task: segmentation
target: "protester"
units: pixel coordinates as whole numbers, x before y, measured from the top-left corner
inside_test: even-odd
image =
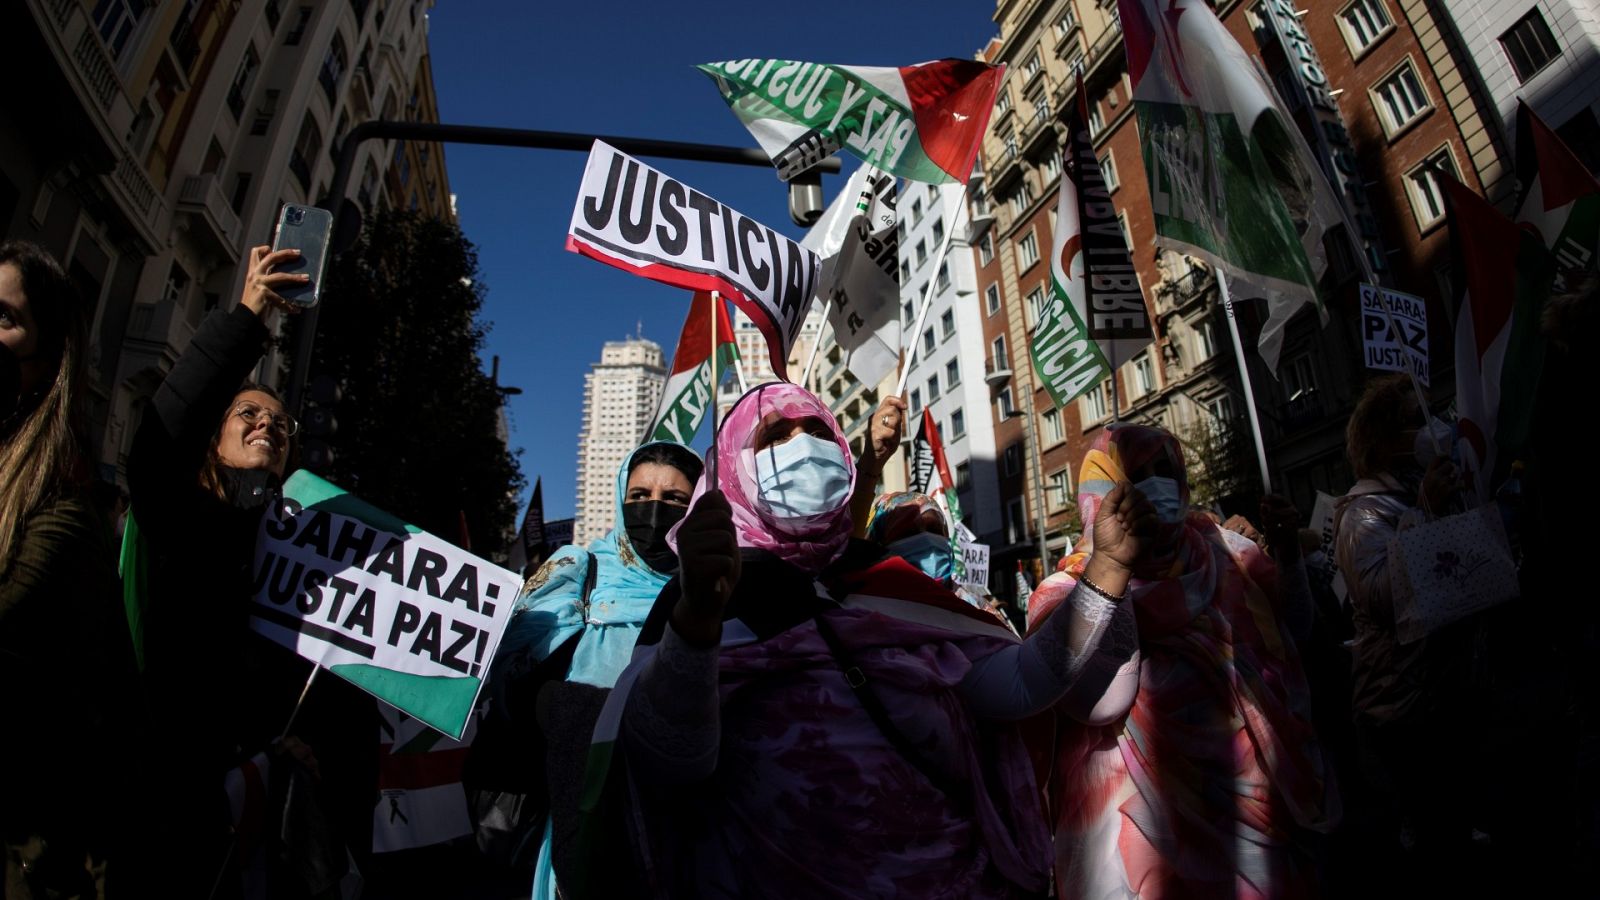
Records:
[[[987,598],[954,580],[955,553],[945,515],[932,498],[925,494],[907,491],[879,494],[872,505],[865,531],[865,539],[884,548],[885,552],[900,557],[976,608],[992,612],[1010,625],[1003,612]]]
[[[1413,643],[1401,643],[1396,631],[1390,543],[1403,523],[1421,522],[1429,509],[1441,514],[1450,509],[1462,480],[1455,466],[1446,457],[1435,457],[1411,381],[1401,374],[1370,380],[1346,427],[1347,455],[1358,481],[1339,503],[1335,518],[1335,554],[1353,605],[1353,709],[1366,776],[1389,805],[1379,825],[1392,853],[1411,843],[1410,862],[1398,861],[1395,868],[1402,890],[1426,885],[1433,890],[1460,868],[1457,855],[1467,851],[1471,825],[1463,791],[1472,744],[1462,730],[1462,697],[1453,686],[1467,681],[1471,622],[1458,623]]]
[[[6,691],[8,736],[0,742],[0,894],[8,899],[95,897],[95,874],[116,875],[106,870],[121,793],[103,749],[134,735],[116,732],[114,714],[133,699],[123,693],[132,671],[131,649],[121,617],[108,523],[91,498],[82,417],[86,393],[86,309],[57,262],[36,245],[0,241],[0,683]]]
[[[1059,897],[1291,897],[1313,893],[1314,872],[1297,842],[1299,828],[1327,830],[1339,813],[1310,718],[1309,698],[1285,611],[1310,599],[1285,595],[1306,592],[1294,534],[1298,515],[1284,502],[1263,503],[1264,528],[1283,566],[1275,566],[1252,542],[1189,510],[1187,475],[1180,443],[1162,428],[1112,425],[1100,434],[1083,463],[1078,504],[1084,518],[1098,520],[1119,483],[1130,482],[1154,504],[1161,524],[1130,573],[1129,601],[1114,609],[1104,655],[1057,709],[1062,714],[1052,776],[1056,887]],[[1098,532],[1092,530],[1029,599],[1029,632],[1037,635],[1074,611],[1061,608],[1086,583],[1100,583],[1091,566],[1103,549]]]
[[[537,721],[534,750],[542,749],[544,758],[514,758],[504,762],[522,769],[535,768],[536,787],[547,787],[551,815],[536,820],[540,841],[532,897],[555,899],[557,880],[570,870],[581,777],[594,723],[606,695],[629,660],[641,626],[665,584],[678,568],[677,556],[666,540],[669,529],[683,518],[704,464],[689,448],[670,442],[651,442],[634,451],[617,473],[616,528],[587,547],[564,546],[534,574],[502,639],[490,683],[495,695],[492,709],[504,734],[516,734],[509,720]]]
[[[148,565],[144,657],[155,726],[169,738],[158,761],[164,817],[178,827],[163,836],[164,846],[183,848],[181,866],[150,858],[170,896],[206,896],[216,883],[224,886],[219,897],[238,892],[239,871],[248,863],[233,842],[224,793],[225,775],[283,735],[312,667],[304,659],[252,632],[247,622],[254,552],[261,515],[279,496],[297,426],[273,391],[244,381],[258,363],[270,334],[267,323],[274,309],[291,308],[275,291],[308,276],[272,271],[299,251],[252,248],[241,300],[234,308],[209,315],[152,398],[134,442],[128,465],[132,515],[144,542]],[[368,716],[354,715],[337,700],[351,690],[332,677],[310,695],[296,722],[296,733],[308,738],[282,741],[274,792],[309,790],[306,772],[319,772],[344,793],[332,814],[340,834],[369,836],[350,840],[358,854],[369,848],[376,761],[370,749],[377,726],[370,699],[360,706]],[[273,869],[269,889],[273,897],[315,895],[346,874],[346,849],[307,836],[287,852],[293,862]],[[315,741],[319,722],[329,722],[335,737]],[[336,708],[320,716],[321,700]],[[218,878],[226,860],[232,874]]]
[[[612,807],[597,802],[593,815],[615,808],[642,855],[649,894],[686,897],[902,896],[907,897],[1008,897],[1041,892],[1047,884],[1048,841],[1031,763],[1013,722],[1048,707],[1070,688],[1099,646],[1154,517],[1148,503],[1125,485],[1115,489],[1094,525],[1102,550],[1089,563],[1097,588],[1085,585],[1069,601],[1075,611],[1024,643],[903,561],[850,538],[853,526],[847,504],[856,476],[843,435],[822,401],[793,384],[769,384],[751,390],[733,407],[722,426],[712,465],[697,487],[694,508],[673,535],[682,561],[680,575],[666,586],[639,640],[640,647],[595,731],[597,752],[620,734],[621,765],[610,770]],[[627,838],[609,833],[605,846],[613,850]]]
[[[885,465],[900,450],[901,430],[908,405],[903,398],[891,395],[885,397],[870,417],[867,439],[857,457],[856,466],[857,477],[850,502],[850,514],[855,527],[854,537],[864,537]]]

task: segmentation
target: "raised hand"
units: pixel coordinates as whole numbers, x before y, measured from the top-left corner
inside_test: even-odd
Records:
[[[277,308],[293,313],[299,311],[299,307],[286,301],[276,292],[276,288],[287,285],[302,284],[310,280],[310,275],[301,273],[275,272],[274,267],[300,257],[300,251],[296,249],[273,251],[266,244],[251,248],[245,283],[240,302],[258,316],[264,318],[270,309]]]
[[[1158,529],[1159,521],[1155,508],[1140,492],[1127,482],[1120,482],[1104,497],[1092,526],[1094,552],[1086,567],[1085,576],[1097,587],[1115,596],[1124,594],[1133,568],[1147,551]]]
[[[673,625],[681,637],[701,646],[712,646],[720,641],[722,615],[741,573],[741,559],[730,506],[722,492],[714,489],[701,496],[687,515],[678,531],[679,576],[682,593],[673,614]]]

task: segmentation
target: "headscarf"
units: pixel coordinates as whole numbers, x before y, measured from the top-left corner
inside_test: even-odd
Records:
[[[849,540],[853,526],[848,502],[829,512],[799,518],[781,518],[766,512],[758,501],[759,488],[756,474],[755,443],[764,426],[779,418],[797,421],[811,416],[826,424],[845,459],[853,492],[857,475],[849,444],[832,413],[815,395],[798,385],[776,381],[752,388],[736,402],[721,424],[716,440],[714,469],[709,464],[696,487],[691,507],[709,490],[720,487],[729,503],[740,546],[765,550],[813,575],[839,556]],[[680,523],[669,532],[669,544],[676,550]]]
[[[650,442],[636,449],[617,471],[615,492],[616,526],[585,549],[570,545],[559,550],[525,584],[516,627],[508,629],[500,652],[527,652],[535,663],[546,658],[581,629],[588,629],[575,650],[568,679],[609,688],[627,663],[639,630],[670,575],[652,569],[634,549],[622,524],[627,482],[635,459],[645,451],[660,444],[691,450],[673,442]],[[583,586],[591,556],[596,564],[596,583],[584,603]]]
[[[943,515],[935,500],[927,494],[911,491],[898,492],[885,492],[875,498],[867,523],[865,539],[885,546],[912,533],[891,526],[919,519],[925,509],[933,509]],[[889,514],[908,507],[916,509],[915,516],[895,516]]]
[[[1270,600],[1277,590],[1276,566],[1251,542],[1227,543],[1219,526],[1195,511],[1181,523],[1163,526],[1155,549],[1135,570],[1129,585],[1143,659],[1137,696],[1126,718],[1109,726],[1122,748],[1115,771],[1088,762],[1104,737],[1102,730],[1076,724],[1066,732],[1058,750],[1058,802],[1063,811],[1057,848],[1076,846],[1093,828],[1094,798],[1108,797],[1121,778],[1132,778],[1139,792],[1122,813],[1173,831],[1177,848],[1160,848],[1170,867],[1234,865],[1234,860],[1210,859],[1211,829],[1220,829],[1219,846],[1234,841],[1234,825],[1272,835],[1270,842],[1286,841],[1289,830],[1263,787],[1230,774],[1214,784],[1201,767],[1177,762],[1204,758],[1218,747],[1234,747],[1239,763],[1268,784],[1299,825],[1325,830],[1337,816],[1337,800],[1328,787],[1323,757],[1310,718],[1309,695],[1296,650]],[[1181,446],[1168,431],[1145,426],[1111,426],[1098,435],[1082,466],[1078,500],[1086,531],[1074,551],[1030,598],[1029,625],[1032,630],[1066,600],[1093,552],[1093,521],[1108,491],[1161,457],[1172,463],[1185,506],[1190,498]]]

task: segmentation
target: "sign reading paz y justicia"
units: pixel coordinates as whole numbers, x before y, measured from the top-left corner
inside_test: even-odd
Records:
[[[1395,371],[1413,371],[1423,386],[1429,386],[1430,372],[1426,302],[1419,297],[1362,284],[1360,290],[1365,363],[1368,368]],[[1384,311],[1386,305],[1392,315],[1393,323]]]
[[[786,363],[814,295],[821,265],[818,256],[794,241],[600,141],[596,141],[589,157],[569,230],[567,249],[653,280],[691,290],[718,291],[736,303],[754,322],[767,341],[773,372],[787,381]]]
[[[378,510],[306,471],[299,471],[285,483],[283,497],[262,520],[255,555],[251,628],[453,738],[461,737],[516,601],[521,578]]]

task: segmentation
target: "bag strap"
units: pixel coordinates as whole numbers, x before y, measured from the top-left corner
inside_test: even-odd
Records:
[[[813,619],[819,634],[827,645],[836,665],[843,671],[847,683],[879,730],[898,752],[962,810],[972,810],[971,786],[969,782],[954,780],[929,763],[922,753],[893,722],[882,702],[870,686],[866,676],[823,615],[819,612]]]
[[[586,572],[581,591],[581,602],[586,609],[589,598],[596,584],[597,578],[597,561],[594,553],[587,553]]]

